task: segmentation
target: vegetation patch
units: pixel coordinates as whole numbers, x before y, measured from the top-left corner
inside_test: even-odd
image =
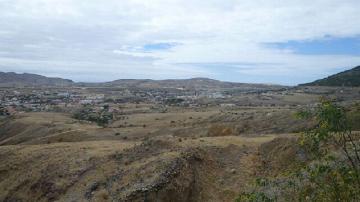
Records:
[[[284,170],[274,177],[265,174],[258,178],[250,190],[240,194],[236,201],[360,201],[360,141],[358,134],[353,133],[350,120],[348,118],[345,109],[327,100],[323,100],[315,110],[299,112],[299,116],[304,119],[313,120],[317,123],[315,127],[304,132],[298,143],[304,150],[308,156],[309,163],[301,164],[289,170]],[[287,160],[281,156],[280,160]]]
[[[106,126],[111,123],[111,122],[113,119],[113,115],[110,111],[109,113],[109,107],[106,105],[102,107],[99,109],[94,109],[91,105],[87,105],[73,113],[72,117],[76,119],[81,120],[89,121],[97,123],[100,126]]]

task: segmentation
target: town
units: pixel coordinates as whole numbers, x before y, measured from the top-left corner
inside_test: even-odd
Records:
[[[230,106],[234,105],[225,102],[232,98],[233,94],[226,91],[222,91],[208,92],[204,90],[194,91],[173,88],[161,89],[135,89],[131,90],[127,89],[72,88],[63,89],[55,88],[16,88],[12,89],[4,88],[0,90],[0,104],[1,114],[13,114],[19,112],[39,112],[48,111],[67,112],[85,105],[89,105],[97,107],[104,106],[111,106],[110,111],[114,111],[123,104],[146,104],[153,105],[153,109],[157,108],[162,109],[168,106],[172,106],[196,108],[213,105]]]

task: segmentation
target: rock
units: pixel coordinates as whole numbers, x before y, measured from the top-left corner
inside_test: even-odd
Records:
[[[92,197],[97,189],[99,188],[100,184],[98,182],[94,182],[94,184],[93,182],[87,191],[86,190],[85,197],[88,199],[92,198]]]

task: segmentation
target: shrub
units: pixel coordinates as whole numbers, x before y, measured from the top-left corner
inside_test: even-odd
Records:
[[[94,122],[101,126],[105,127],[107,125],[112,121],[113,115],[112,113],[108,112],[108,108],[105,106],[102,110],[98,111],[96,111],[90,107],[88,106],[86,106],[74,112],[72,117],[79,120],[84,120]]]
[[[352,124],[345,109],[327,100],[322,100],[320,105],[315,109],[311,111],[302,111],[298,113],[298,116],[304,119],[316,121],[317,125],[313,128],[304,132],[300,139],[299,144],[310,154],[312,158],[310,163],[290,172],[284,177],[277,177],[271,180],[267,179],[260,181],[265,183],[255,183],[252,191],[241,193],[236,201],[276,201],[279,199],[286,201],[360,201],[360,148],[359,137],[352,133]]]

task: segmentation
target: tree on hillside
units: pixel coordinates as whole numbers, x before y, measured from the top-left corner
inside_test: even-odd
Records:
[[[359,134],[352,131],[353,126],[353,120],[350,120],[344,108],[328,100],[322,100],[316,109],[298,112],[299,118],[315,121],[316,124],[314,128],[304,131],[303,135],[299,138],[299,143],[309,156],[309,160],[307,164],[287,173],[283,173],[282,177],[278,177],[274,179],[266,178],[261,178],[257,179],[252,191],[241,193],[236,201],[311,201],[360,201],[360,139]]]

